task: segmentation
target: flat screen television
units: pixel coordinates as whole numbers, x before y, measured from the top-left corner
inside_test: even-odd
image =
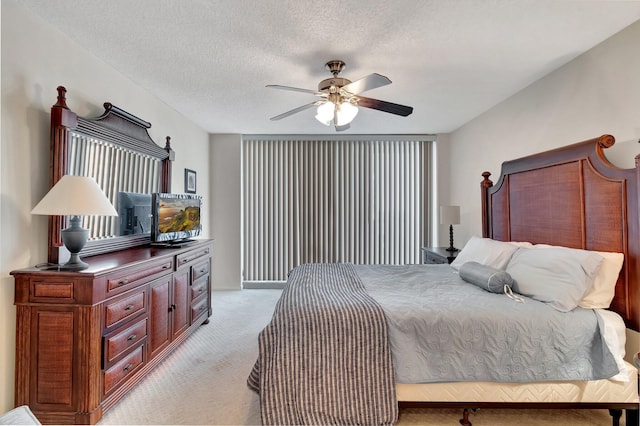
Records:
[[[186,194],[152,193],[152,215],[151,238],[152,244],[163,245],[176,245],[188,241],[193,237],[200,235],[201,231],[201,223],[200,219],[201,207],[201,197],[196,195]]]
[[[118,192],[116,204],[118,214],[118,236],[128,235],[150,234],[152,222],[152,195],[148,194],[128,192]]]

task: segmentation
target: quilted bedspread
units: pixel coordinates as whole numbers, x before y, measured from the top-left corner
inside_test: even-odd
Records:
[[[384,311],[367,293],[353,266],[349,264],[306,264],[292,270],[282,295],[275,308],[272,320],[259,335],[259,355],[248,380],[248,386],[260,394],[262,424],[301,425],[382,425],[396,423],[398,413],[392,363]]]
[[[503,294],[492,293],[463,281],[456,271],[448,265],[354,265],[355,269],[370,295],[381,305],[387,318],[389,336],[394,360],[395,378],[398,383],[419,383],[481,381],[523,383],[527,382],[589,380],[610,378],[619,372],[617,364],[605,341],[602,318],[593,310],[577,308],[569,312],[560,312],[544,303],[525,297],[526,303],[517,303]]]

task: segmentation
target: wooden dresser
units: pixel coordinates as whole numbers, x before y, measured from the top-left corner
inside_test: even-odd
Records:
[[[156,248],[145,246],[84,258],[91,267],[76,273],[32,268],[10,272],[15,277],[16,333],[16,360],[15,405],[28,405],[42,423],[71,424],[96,424],[105,412],[111,407],[203,323],[207,323],[212,312],[210,274],[213,245],[212,240],[196,240],[179,248]]]

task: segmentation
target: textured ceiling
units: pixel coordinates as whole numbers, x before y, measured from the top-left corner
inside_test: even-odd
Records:
[[[268,83],[315,89],[319,81],[330,76],[324,65],[330,59],[343,59],[347,65],[341,76],[353,80],[374,72],[387,76],[393,84],[366,92],[362,95],[414,107],[413,114],[405,118],[362,107],[347,133],[362,134],[382,133],[399,134],[449,132],[453,130],[632,23],[640,19],[640,1],[478,0],[125,0],[17,0],[136,83],[212,133],[318,134],[336,131],[315,121],[313,108],[274,122],[269,118],[317,99],[310,94],[264,88]]]

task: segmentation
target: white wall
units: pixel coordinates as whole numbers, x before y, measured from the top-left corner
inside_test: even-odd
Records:
[[[438,134],[435,143],[436,169],[436,181],[435,185],[437,193],[431,210],[434,220],[434,233],[433,240],[430,244],[440,247],[449,247],[449,225],[445,224],[441,225],[439,216],[440,206],[453,205],[457,205],[452,198],[452,190],[451,186],[457,184],[457,182],[448,178],[452,160],[451,155],[451,143],[449,134]],[[454,225],[454,247],[461,247],[457,232],[458,225]]]
[[[47,260],[47,217],[30,216],[30,211],[48,190],[50,108],[56,101],[56,87],[61,84],[67,88],[67,103],[72,110],[82,116],[93,117],[103,113],[102,102],[109,101],[152,123],[149,133],[156,142],[164,146],[165,136],[170,135],[176,158],[173,166],[172,189],[176,192],[183,192],[184,167],[197,171],[198,194],[203,195],[205,212],[209,204],[209,136],[206,132],[131,81],[12,0],[2,0],[1,7],[2,74],[1,79],[1,114],[2,121],[0,151],[0,232],[2,243],[0,250],[0,413],[13,407],[15,334],[14,282],[8,273],[12,270],[27,267]],[[204,235],[210,235],[210,217],[206,214],[203,218]]]
[[[640,44],[640,21],[630,26],[558,70],[531,85],[450,134],[451,163],[448,171],[444,170],[442,178],[450,180],[452,202],[462,205],[461,218],[458,234],[465,241],[472,235],[481,233],[480,195],[479,183],[482,179],[481,174],[486,169],[497,179],[502,161],[592,138],[608,132],[616,137],[616,145],[628,145],[632,151],[627,156],[627,167],[632,167],[634,156],[640,152],[640,114],[640,57],[638,53]]]
[[[238,134],[216,134],[211,136],[211,180],[216,183],[211,187],[211,204],[213,221],[211,235],[214,240],[214,252],[212,268],[212,286],[216,289],[241,289],[241,198],[242,194],[241,185],[241,166],[242,136]]]
[[[473,235],[481,235],[480,181],[482,171],[489,170],[495,183],[499,175],[502,161],[592,138],[607,133],[616,136],[615,154],[607,157],[622,167],[631,168],[636,155],[640,153],[640,97],[640,22],[636,22],[555,72],[545,77],[453,132],[449,138],[451,161],[449,170],[441,170],[441,178],[450,181],[451,203],[461,205],[461,225],[456,227],[457,242],[464,242]],[[629,333],[628,353],[640,351],[639,333]]]

